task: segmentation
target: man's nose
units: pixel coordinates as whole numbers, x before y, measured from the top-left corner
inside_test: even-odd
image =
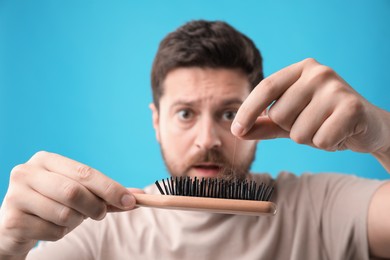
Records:
[[[221,146],[221,141],[217,124],[210,118],[204,118],[199,122],[198,126],[198,130],[197,137],[195,142],[196,146],[200,149],[206,149],[206,150],[218,148]]]

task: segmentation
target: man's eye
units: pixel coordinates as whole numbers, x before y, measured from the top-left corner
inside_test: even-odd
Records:
[[[193,116],[193,112],[187,109],[183,109],[179,111],[178,110],[177,114],[179,118],[179,119],[184,120],[188,120]]]
[[[237,112],[235,111],[225,111],[222,116],[222,119],[226,121],[232,121],[235,117]]]

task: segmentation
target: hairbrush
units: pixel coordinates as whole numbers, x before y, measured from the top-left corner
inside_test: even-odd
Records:
[[[204,211],[229,214],[250,215],[254,216],[261,215],[276,215],[276,205],[269,201],[272,195],[274,188],[262,183],[258,185],[255,181],[240,180],[236,179],[232,180],[228,180],[217,178],[204,178],[200,179],[196,177],[193,179],[189,177],[171,177],[161,181],[156,181],[155,184],[162,195],[142,194],[134,194],[137,206],[142,206],[169,209],[183,210]]]

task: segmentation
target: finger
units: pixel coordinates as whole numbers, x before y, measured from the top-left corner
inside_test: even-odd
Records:
[[[277,138],[285,138],[289,137],[289,132],[284,130],[276,124],[267,116],[262,116],[256,119],[256,121],[252,128],[244,135],[240,137],[241,139],[254,140],[274,139]]]
[[[290,131],[293,125],[297,118],[304,109],[310,102],[313,96],[313,92],[314,88],[309,88],[303,81],[299,79],[290,87],[273,103],[269,110],[268,115],[272,121],[285,130]]]
[[[28,165],[30,166],[17,170],[13,175],[12,179],[19,178],[19,183],[22,182],[30,188],[40,194],[74,210],[85,216],[98,220],[103,218],[106,213],[106,203],[96,196],[84,186],[74,180],[60,174],[50,172],[34,165]],[[24,190],[23,193],[27,191]]]
[[[111,205],[108,205],[107,208],[107,212],[119,212],[123,211],[123,210]],[[128,188],[128,189],[131,193],[144,194],[145,194],[144,190],[136,188]]]
[[[349,109],[340,108],[336,110],[332,114],[322,125],[315,134],[313,138],[313,144],[317,147],[324,150],[331,151],[335,151],[341,148],[347,138],[353,135],[354,130],[357,123],[357,119],[352,116],[353,112]]]
[[[6,237],[10,237],[17,238],[21,241],[35,240],[39,240],[54,241],[61,239],[64,235],[68,233],[68,229],[66,227],[60,226],[44,220],[34,215],[26,214],[16,210],[7,210],[4,215],[2,221],[4,222],[5,230],[4,230]]]
[[[233,134],[239,137],[245,135],[253,125],[260,114],[263,111],[275,100],[279,98],[286,90],[298,80],[302,72],[303,63],[300,62],[289,66],[273,74],[259,83],[250,94],[240,107],[232,124],[231,130]]]
[[[84,219],[83,215],[76,211],[72,209],[31,190],[25,191],[23,193],[25,199],[9,198],[8,197],[8,201],[13,200],[12,205],[17,208],[21,211],[29,214],[34,215],[44,220],[51,222],[56,225],[66,227],[69,229],[72,229],[80,224]],[[10,196],[19,196],[20,198],[20,193]]]
[[[328,100],[324,102],[318,102],[314,99],[301,113],[296,120],[293,125],[290,132],[290,138],[297,143],[302,144],[306,144],[311,146],[315,146],[312,141],[315,134],[328,117],[332,114],[334,108],[334,104],[329,104]]]
[[[135,188],[126,188],[132,193],[145,194],[145,191],[141,189]]]
[[[82,184],[89,190],[105,201],[109,204],[122,209],[132,209],[135,205],[135,197],[124,187],[95,169],[81,163],[54,153],[39,152],[36,157],[29,161],[29,163],[37,163],[49,171],[58,173],[70,178]]]

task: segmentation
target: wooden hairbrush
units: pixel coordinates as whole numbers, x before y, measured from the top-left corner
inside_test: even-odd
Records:
[[[227,180],[215,178],[199,179],[196,176],[193,180],[189,177],[173,177],[160,181],[154,182],[162,195],[142,194],[134,194],[137,206],[151,207],[167,209],[203,211],[218,213],[246,215],[258,216],[259,215],[276,215],[276,205],[269,201],[272,195],[274,188],[261,183],[259,186],[255,181],[239,180]]]

